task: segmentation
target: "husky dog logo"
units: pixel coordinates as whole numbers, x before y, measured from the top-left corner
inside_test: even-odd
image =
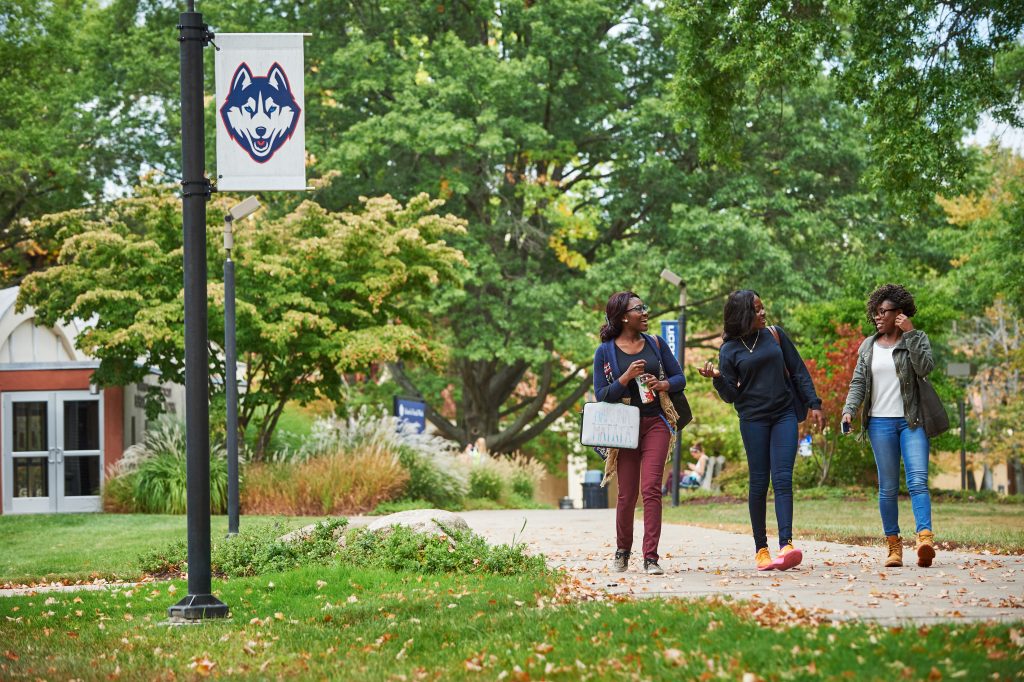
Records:
[[[271,159],[274,154],[291,136],[295,130],[298,117],[301,111],[292,92],[285,72],[277,62],[273,64],[265,77],[255,77],[247,64],[242,62],[232,77],[231,88],[220,110],[221,117],[231,137],[255,162],[264,163]]]

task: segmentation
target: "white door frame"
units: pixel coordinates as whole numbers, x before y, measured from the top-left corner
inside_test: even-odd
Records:
[[[78,496],[65,496],[64,462],[67,456],[98,456],[99,482],[102,488],[104,477],[104,402],[102,393],[95,395],[86,390],[73,391],[32,391],[4,393],[2,402],[3,440],[2,461],[3,475],[2,505],[4,514],[71,512],[93,512],[102,510],[102,499],[100,495]],[[89,400],[98,402],[98,450],[76,451],[64,451],[64,402]],[[13,404],[17,402],[45,402],[47,406],[47,440],[48,450],[13,453]],[[14,498],[14,459],[29,457],[47,457],[49,497]]]

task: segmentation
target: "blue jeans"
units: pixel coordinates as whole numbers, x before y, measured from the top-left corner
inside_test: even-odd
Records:
[[[755,550],[768,547],[766,524],[766,509],[769,481],[773,487],[780,548],[792,541],[793,498],[792,487],[792,476],[797,448],[798,424],[795,413],[791,409],[785,416],[772,420],[740,420],[740,430],[746,453],[749,471],[748,507],[755,544]]]
[[[879,483],[879,508],[885,536],[899,535],[898,508],[899,473],[901,458],[905,467],[906,482],[916,523],[916,532],[932,529],[930,496],[928,486],[929,440],[923,427],[910,428],[903,417],[869,417],[867,430],[876,461]]]

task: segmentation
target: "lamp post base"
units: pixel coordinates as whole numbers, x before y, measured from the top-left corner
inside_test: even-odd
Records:
[[[173,621],[195,622],[207,619],[220,618],[227,618],[229,614],[229,607],[212,595],[204,594],[202,595],[188,595],[176,604],[168,608],[168,617]]]

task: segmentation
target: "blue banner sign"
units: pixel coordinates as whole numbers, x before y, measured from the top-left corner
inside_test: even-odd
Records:
[[[678,350],[679,326],[678,321],[661,321],[661,335],[667,342],[674,357],[678,358],[679,354]]]
[[[426,406],[424,402],[418,400],[398,397],[394,397],[394,414],[399,421],[408,423],[413,425],[416,433],[421,433],[425,432],[426,420],[425,416]]]

